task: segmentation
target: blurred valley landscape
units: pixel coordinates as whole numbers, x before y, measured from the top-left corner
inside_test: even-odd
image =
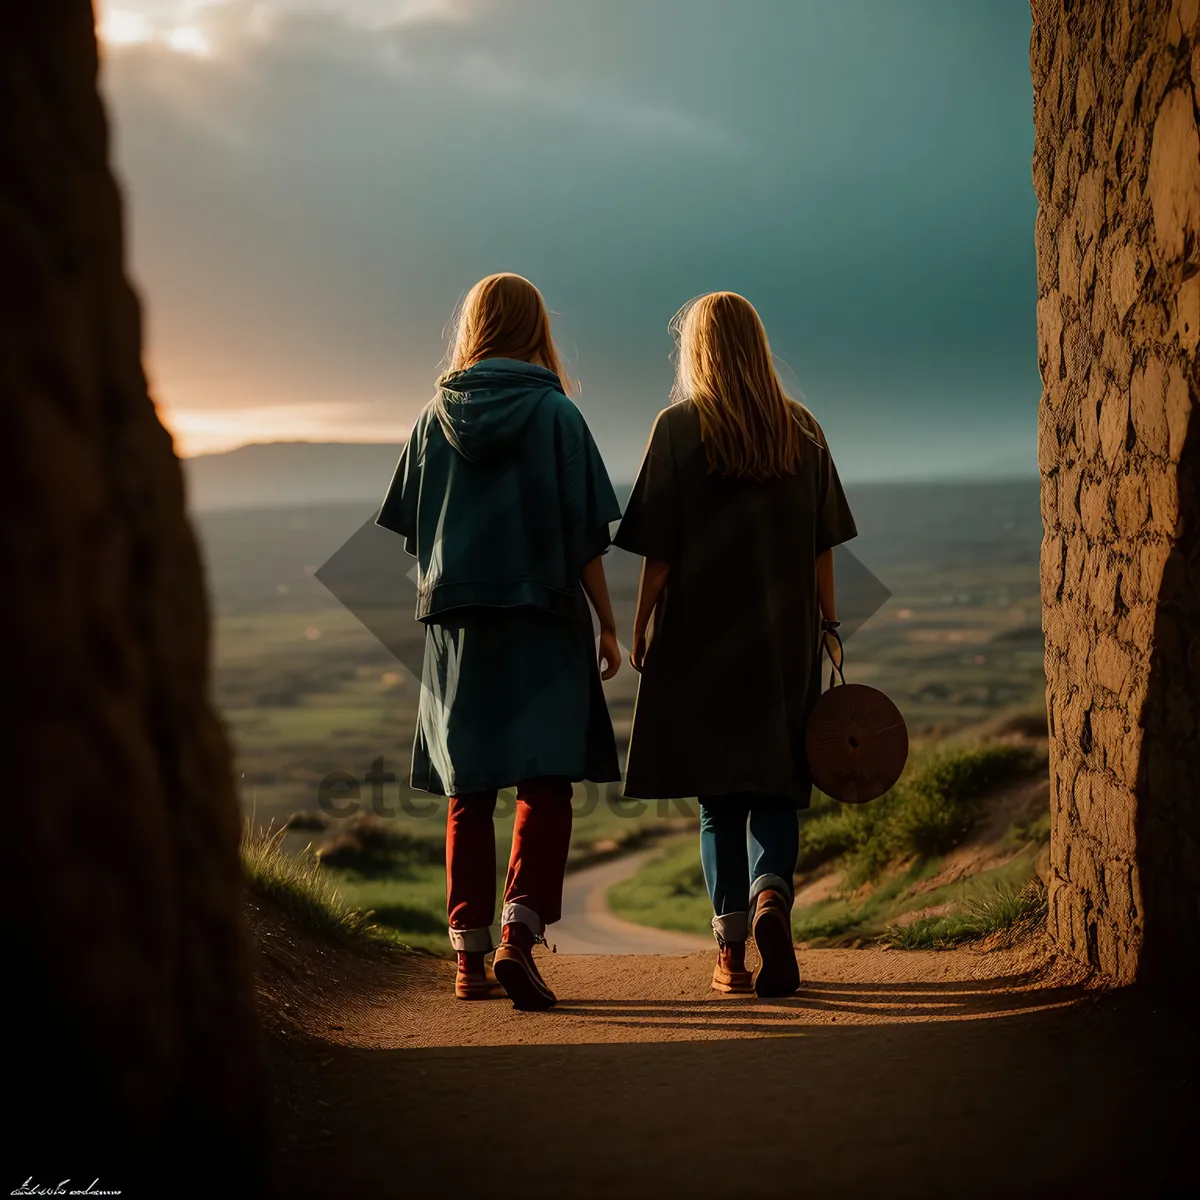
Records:
[[[405,787],[415,720],[423,629],[411,616],[411,594],[378,596],[413,566],[397,537],[370,525],[398,452],[392,447],[290,447],[252,447],[188,464],[189,480],[214,610],[215,697],[235,743],[244,810],[257,824],[279,826],[299,812],[287,840],[299,849],[315,837],[346,864],[340,880],[348,898],[391,920],[414,943],[444,944],[443,876],[429,841],[441,839],[445,803]],[[847,679],[880,687],[897,701],[917,745],[941,743],[1010,713],[1040,709],[1044,691],[1038,569],[1041,529],[1037,480],[1010,482],[846,485],[861,534],[839,558],[839,608],[847,627]],[[620,805],[619,792],[579,789],[573,856],[580,864],[639,845],[648,837],[686,823],[687,805]],[[386,624],[386,647],[316,576],[359,531],[381,560],[371,626]],[[614,548],[606,560],[621,642],[626,643],[635,605],[638,560]],[[637,677],[628,665],[605,687],[622,756],[631,724]],[[375,863],[363,844],[386,829],[390,849]],[[327,809],[358,811],[351,821],[322,817],[321,786]],[[301,503],[308,477],[316,498]],[[249,465],[255,478],[233,483]],[[261,504],[277,494],[293,502]],[[512,815],[502,798],[498,816]]]

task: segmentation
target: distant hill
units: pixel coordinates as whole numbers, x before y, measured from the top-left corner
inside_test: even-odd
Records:
[[[190,507],[197,512],[231,509],[310,507],[351,502],[381,503],[402,449],[401,444],[367,443],[274,442],[249,444],[227,452],[201,455],[183,460]],[[618,483],[613,486],[623,507],[632,485]]]
[[[190,505],[196,512],[228,508],[260,508],[326,504],[351,501],[382,501],[402,447],[390,443],[361,443],[273,442],[247,445],[228,452],[197,456],[183,461]]]

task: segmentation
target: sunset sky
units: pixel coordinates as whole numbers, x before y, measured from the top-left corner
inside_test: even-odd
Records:
[[[133,272],[148,304],[148,364],[155,396],[184,453],[262,440],[401,440],[431,391],[455,301],[482,274],[518,270],[543,288],[585,413],[616,479],[629,479],[670,385],[668,319],[692,295],[723,287],[743,292],[760,308],[787,380],[817,414],[848,480],[1034,474],[1037,400],[1029,12],[1027,0],[398,0],[102,0],[96,9],[119,168],[128,197]]]

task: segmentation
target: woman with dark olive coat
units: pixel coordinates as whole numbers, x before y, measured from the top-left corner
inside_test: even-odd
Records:
[[[630,661],[641,674],[626,771],[625,795],[632,798],[698,797],[701,808],[701,859],[713,907],[718,953],[712,987],[725,992],[787,995],[800,983],[790,924],[800,808],[808,807],[812,787],[805,756],[806,722],[820,694],[821,640],[837,625],[832,550],[857,532],[821,427],[806,408],[786,395],[774,369],[765,329],[750,302],[732,293],[712,293],[693,302],[672,323],[680,342],[674,402],[659,415],[615,544],[644,557]],[[753,982],[744,964],[747,937],[754,937],[762,963]]]

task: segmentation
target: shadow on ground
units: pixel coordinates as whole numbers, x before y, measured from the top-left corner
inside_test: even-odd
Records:
[[[417,956],[371,958],[311,943],[268,912],[259,911],[260,996],[276,1084],[276,1193],[290,1197],[399,1197],[443,1192],[457,1197],[786,1197],[1182,1197],[1195,1178],[1189,1147],[1196,1121],[1197,1036],[1180,1012],[1156,1007],[1136,993],[1091,992],[1037,948],[1007,953],[802,951],[803,992],[780,1001],[719,998],[708,989],[711,956],[542,956],[543,970],[563,1000],[552,1014],[517,1014],[506,1001],[466,1004],[452,1000],[450,964]]]
[[[280,1114],[280,1195],[398,1197],[440,1191],[460,1197],[748,1196],[881,1197],[1183,1196],[1196,1179],[1188,1148],[1195,1124],[1195,1036],[1181,1019],[1124,996],[997,1018],[848,1026],[810,1025],[785,1037],[736,1038],[736,1020],[723,1040],[385,1050],[275,1043],[274,1059],[286,1105]],[[989,990],[955,987],[889,991],[888,996],[905,1016],[930,1002],[986,1011]],[[851,1008],[879,1000],[881,993],[859,984],[841,991],[822,989],[820,1003]],[[652,1006],[657,1019],[696,1007]]]

